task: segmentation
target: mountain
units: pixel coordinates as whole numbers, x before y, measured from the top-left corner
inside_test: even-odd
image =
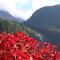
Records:
[[[51,41],[53,41],[57,43],[58,45],[60,42],[60,5],[57,5],[53,6],[47,6],[39,9],[35,12],[34,13],[30,18],[30,19],[27,20],[24,24],[31,27],[32,28],[44,35]]]
[[[59,24],[60,26],[60,5],[57,5],[53,6],[48,6],[38,9],[27,22],[29,22],[27,23],[33,25],[33,23],[36,27],[38,24],[39,28],[40,26],[45,27],[45,28],[53,25],[55,27],[60,27]]]
[[[23,19],[12,16],[11,14],[6,11],[0,10],[0,18],[10,20],[15,20],[19,22],[23,22],[24,20]]]

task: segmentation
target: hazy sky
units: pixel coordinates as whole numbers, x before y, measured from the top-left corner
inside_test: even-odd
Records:
[[[5,10],[12,14],[13,15],[17,17],[20,17],[26,20],[27,19],[31,16],[33,12],[42,7],[46,6],[50,6],[58,4],[60,4],[60,0],[0,0],[0,10]]]

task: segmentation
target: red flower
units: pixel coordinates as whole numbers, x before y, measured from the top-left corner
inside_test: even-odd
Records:
[[[56,60],[60,60],[60,53],[59,51],[56,55]]]
[[[52,45],[48,42],[39,42],[35,39],[31,37],[30,37],[24,33],[22,32],[17,32],[16,34],[4,33],[0,34],[0,60],[60,60],[60,52],[57,51],[56,46],[53,42]]]

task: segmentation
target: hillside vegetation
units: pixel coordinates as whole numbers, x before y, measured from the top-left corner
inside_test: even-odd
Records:
[[[10,20],[0,19],[0,33],[3,32],[12,33],[16,33],[14,32],[20,31],[25,33],[29,35],[29,36],[33,36],[32,37],[37,39],[40,40],[41,40],[41,37],[44,39],[45,39],[44,36],[41,35],[41,36],[37,36],[37,34],[40,34],[30,28],[21,23],[19,23],[16,21]]]

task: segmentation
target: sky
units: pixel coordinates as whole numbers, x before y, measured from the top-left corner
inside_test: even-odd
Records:
[[[26,20],[32,16],[32,15],[36,10],[45,6],[52,6],[58,4],[60,4],[60,0],[0,0],[0,10],[4,10],[9,12],[11,14],[16,17],[22,18],[22,19]]]

